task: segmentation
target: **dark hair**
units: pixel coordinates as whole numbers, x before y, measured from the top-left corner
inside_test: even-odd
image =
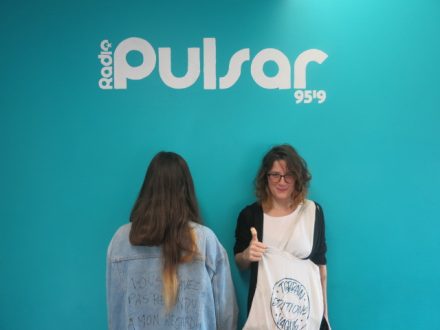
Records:
[[[201,222],[192,178],[187,164],[183,158],[174,152],[159,152],[152,160],[147,170],[145,178],[137,199],[131,212],[130,219],[132,224],[129,238],[132,245],[161,246],[163,257],[163,287],[165,303],[168,310],[175,305],[178,289],[177,268],[178,264],[191,261],[197,251],[195,237],[188,222],[192,221],[199,223]]]
[[[285,144],[275,146],[269,150],[263,158],[259,170],[255,179],[255,188],[258,201],[266,208],[272,208],[267,175],[276,160],[285,160],[288,171],[294,176],[295,182],[294,190],[292,198],[293,203],[301,202],[305,199],[307,194],[309,181],[311,180],[311,175],[308,170],[306,162],[291,145]]]

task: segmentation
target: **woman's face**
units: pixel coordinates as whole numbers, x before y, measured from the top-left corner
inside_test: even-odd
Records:
[[[273,163],[272,169],[268,173],[268,185],[271,196],[274,200],[280,202],[291,202],[293,193],[295,181],[294,178],[288,170],[285,160],[278,160]]]

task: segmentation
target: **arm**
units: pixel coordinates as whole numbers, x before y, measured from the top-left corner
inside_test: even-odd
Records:
[[[238,217],[235,232],[235,242],[234,249],[235,261],[240,270],[245,270],[249,268],[252,262],[259,261],[266,248],[266,246],[259,241],[255,230],[255,236],[251,229],[255,224],[255,212],[253,212],[249,206],[241,211]]]
[[[330,329],[331,329],[328,317],[328,311],[327,288],[327,278],[326,255],[327,249],[325,231],[324,214],[322,209],[320,205],[316,203],[317,207],[316,220],[315,226],[316,246],[315,252],[313,256],[312,261],[319,266],[320,277],[323,296],[324,312],[324,316]]]
[[[326,265],[319,265],[319,268],[321,283],[323,295],[324,311],[324,316],[330,328],[330,325],[328,317],[328,313],[327,294],[327,269]]]
[[[232,280],[228,258],[228,257],[223,247],[219,246],[219,256],[216,262],[216,269],[212,281],[216,315],[217,329],[236,329],[237,325],[238,309],[236,300],[235,291]]]
[[[235,261],[240,270],[245,270],[249,268],[251,263],[244,254],[245,254],[245,251],[238,253],[235,255]]]
[[[116,263],[112,262],[112,255],[113,239],[108,248],[106,264],[106,289],[107,307],[107,311],[108,329],[111,330],[121,329],[124,327],[123,322],[121,315],[124,308],[121,297],[122,296],[121,292],[123,292],[121,282]]]
[[[107,311],[108,329],[114,329],[113,318],[113,314],[114,294],[114,290],[112,284],[116,277],[115,270],[115,269],[111,261],[111,242],[108,248],[106,262],[106,289],[107,307]]]

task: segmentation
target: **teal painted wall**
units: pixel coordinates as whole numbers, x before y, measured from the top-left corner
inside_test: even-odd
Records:
[[[151,157],[161,149],[180,152],[191,167],[205,223],[215,231],[229,253],[240,309],[245,310],[247,279],[238,272],[232,257],[233,232],[238,211],[253,200],[252,181],[262,155],[274,144],[288,142],[295,146],[308,162],[313,175],[310,197],[323,204],[327,223],[330,319],[334,329],[436,329],[440,292],[438,190],[440,183],[440,108],[438,104],[440,43],[440,3],[436,1],[302,1],[298,0],[188,1],[44,1],[4,2],[0,5],[1,62],[0,135],[0,217],[2,226],[0,244],[0,329],[106,329],[105,285],[105,250],[116,228],[125,223]],[[241,48],[250,48],[251,58],[263,48],[277,48],[292,61],[305,49],[317,48],[330,55],[322,65],[310,65],[307,80],[311,88],[327,90],[327,100],[321,104],[295,104],[292,90],[270,90],[259,87],[251,78],[249,64],[244,64],[240,80],[229,90],[204,90],[201,77],[191,88],[176,90],[163,85],[156,70],[146,79],[129,82],[127,90],[102,90],[98,88],[101,66],[97,57],[101,40],[108,39],[115,45],[132,35],[147,40],[155,47],[172,47],[175,74],[185,73],[187,47],[202,47],[203,37],[217,38],[217,72],[224,76],[230,56]],[[264,69],[273,75],[277,68],[268,64]],[[141,61],[134,53],[128,61]]]

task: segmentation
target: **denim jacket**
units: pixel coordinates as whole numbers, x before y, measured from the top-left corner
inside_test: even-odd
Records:
[[[165,313],[164,300],[162,294],[162,270],[163,266],[160,246],[134,246],[129,243],[129,235],[131,224],[126,224],[118,229],[108,247],[107,260],[107,298],[108,324],[110,330],[167,329],[204,329],[211,330],[215,329],[228,330],[236,329],[237,317],[237,305],[229,265],[228,257],[223,247],[213,232],[206,227],[195,223],[191,223],[195,231],[197,239],[198,253],[192,262],[179,265],[178,270],[179,289],[176,304],[169,313]]]

